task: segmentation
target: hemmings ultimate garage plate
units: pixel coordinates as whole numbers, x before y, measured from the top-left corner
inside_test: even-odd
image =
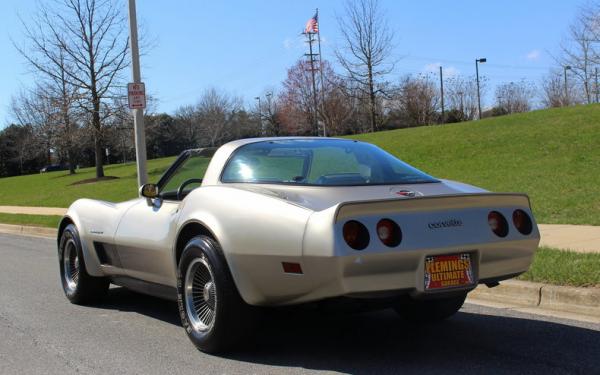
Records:
[[[470,254],[466,253],[443,255],[427,256],[425,260],[425,290],[431,290],[467,286],[472,285],[474,281]]]

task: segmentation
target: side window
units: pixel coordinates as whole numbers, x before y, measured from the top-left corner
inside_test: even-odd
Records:
[[[296,181],[298,177],[302,177],[307,165],[309,156],[307,153],[294,151],[296,150],[274,149],[267,153],[247,151],[242,149],[232,158],[225,168],[222,178],[222,181],[226,183],[241,182],[269,183],[291,182]]]
[[[161,188],[161,195],[167,199],[175,199],[177,191],[181,184],[190,179],[198,179],[203,177],[210,160],[210,158],[192,155],[181,164],[170,178]],[[186,190],[188,192],[194,188],[198,187],[198,183],[187,185]]]

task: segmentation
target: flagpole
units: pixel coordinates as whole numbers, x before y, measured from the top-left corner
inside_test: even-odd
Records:
[[[321,28],[320,21],[318,15],[319,11],[317,7],[316,11],[317,19],[317,32],[319,60],[320,81],[321,87],[321,102],[322,114],[324,111],[324,107],[325,103],[324,96],[324,90],[323,71],[322,58],[321,45],[320,32]],[[326,124],[323,118],[323,136],[327,138]]]

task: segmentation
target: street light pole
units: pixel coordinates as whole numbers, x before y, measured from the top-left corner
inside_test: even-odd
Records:
[[[147,183],[148,177],[146,167],[146,146],[144,120],[143,109],[133,109],[134,123],[137,170],[137,178],[139,187]],[[133,83],[141,83],[138,41],[135,0],[129,0],[129,14],[130,36],[130,44],[132,63],[132,67]]]
[[[272,92],[268,92],[264,95],[267,99],[267,118],[268,120],[267,125],[269,124],[272,114],[271,115]],[[267,128],[265,125],[263,128],[263,135],[266,136],[267,134]]]
[[[261,104],[261,100],[260,96],[258,96],[254,99],[258,101],[258,109],[259,119],[259,123],[261,130],[261,135],[265,136],[264,135],[264,131],[263,127],[262,114]]]
[[[565,98],[565,102],[566,106],[568,106],[570,101],[569,96],[568,90],[567,75],[567,70],[571,70],[571,66],[567,66],[569,65],[565,66],[564,67],[564,84]]]
[[[476,66],[476,78],[477,88],[478,108],[478,119],[480,120],[482,116],[481,106],[480,89],[480,84],[478,66],[479,63],[484,63],[488,60],[485,58],[480,58],[475,60]]]

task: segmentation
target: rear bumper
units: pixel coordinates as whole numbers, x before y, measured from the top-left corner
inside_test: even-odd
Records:
[[[528,238],[514,241],[506,241],[429,249],[409,250],[394,249],[393,251],[335,256],[304,256],[298,257],[247,255],[229,254],[230,267],[237,275],[236,279],[239,290],[245,301],[254,305],[290,305],[342,296],[365,297],[391,296],[397,294],[409,294],[416,298],[425,298],[436,295],[450,294],[460,290],[471,290],[479,283],[496,281],[512,277],[526,271],[530,265],[540,238]],[[433,255],[465,253],[470,253],[475,283],[467,287],[429,291],[425,291],[425,257]],[[289,274],[284,272],[281,262],[293,262],[300,263],[303,274]]]

